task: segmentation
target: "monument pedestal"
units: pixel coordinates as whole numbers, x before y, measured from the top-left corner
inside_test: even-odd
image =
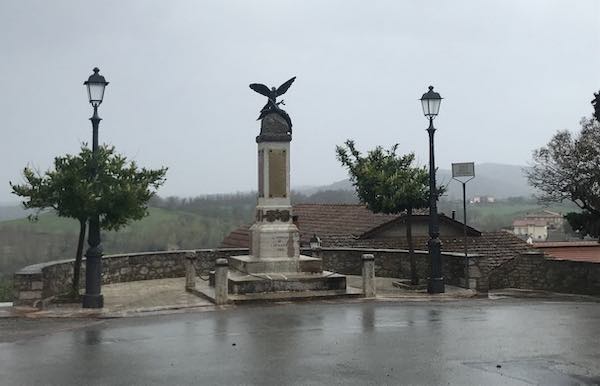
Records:
[[[263,293],[268,292],[312,291],[346,290],[346,276],[326,271],[322,271],[317,273],[305,273],[303,272],[291,273],[266,272],[254,274],[249,274],[235,270],[230,270],[228,276],[228,293],[238,295]],[[214,287],[214,274],[211,273],[209,280],[209,285]]]
[[[292,209],[290,197],[290,150],[291,132],[288,122],[280,113],[272,112],[264,116],[261,122],[261,132],[256,140],[258,144],[258,200],[256,209],[255,222],[250,229],[250,254],[246,256],[236,256],[228,258],[229,268],[227,279],[228,299],[232,302],[254,300],[281,300],[315,298],[335,296],[360,296],[362,292],[346,290],[346,276],[322,270],[322,259],[300,255],[300,241],[298,229],[293,221]],[[214,300],[214,288],[215,284],[214,271],[209,276],[209,286],[196,292]]]

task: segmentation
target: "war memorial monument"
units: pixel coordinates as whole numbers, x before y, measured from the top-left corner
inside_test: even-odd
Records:
[[[298,229],[293,220],[290,192],[290,145],[292,138],[292,123],[288,114],[279,106],[285,102],[276,99],[286,92],[295,80],[294,76],[277,88],[255,83],[250,84],[250,88],[268,98],[267,104],[260,110],[260,134],[256,137],[258,161],[258,195],[254,223],[250,229],[249,255],[237,256],[216,260],[216,270],[210,274],[210,286],[199,292],[213,300],[219,290],[217,273],[221,267],[228,266],[226,281],[227,296],[231,299],[247,300],[275,298],[305,298],[335,296],[349,296],[361,294],[346,287],[346,276],[324,270],[321,258],[302,255],[300,251],[300,237]]]

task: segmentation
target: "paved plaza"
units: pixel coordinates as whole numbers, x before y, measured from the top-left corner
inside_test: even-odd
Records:
[[[104,285],[102,291],[105,298],[105,306],[102,310],[94,309],[83,309],[77,304],[52,304],[43,310],[39,310],[26,307],[20,308],[15,312],[5,308],[0,308],[0,317],[18,315],[32,318],[49,317],[124,317],[141,314],[182,311],[199,308],[213,308],[213,303],[201,297],[184,291],[185,283],[185,278],[164,279],[139,281]],[[423,291],[409,291],[394,287],[393,282],[398,279],[386,278],[376,278],[378,295],[382,299],[427,300],[433,299]],[[475,292],[452,286],[447,286],[447,293],[440,295],[436,295],[436,299],[447,299],[467,298],[475,296]],[[348,276],[348,286],[357,290],[362,287],[362,276]],[[200,285],[208,283],[198,278],[197,280]]]
[[[184,313],[113,319],[59,318],[0,318],[0,377],[3,385],[43,384],[48,385],[77,385],[225,384],[278,385],[336,384],[351,385],[387,384],[514,385],[539,384],[549,385],[594,384],[600,383],[600,304],[596,301],[569,300],[550,298],[528,299],[471,299],[440,301],[365,300],[339,301],[198,308]]]

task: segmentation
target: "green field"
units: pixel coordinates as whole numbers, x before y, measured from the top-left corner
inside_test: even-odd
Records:
[[[32,232],[67,233],[78,232],[79,228],[78,222],[69,218],[60,217],[50,212],[40,214],[36,221],[32,221],[25,218],[11,220],[0,222],[0,230],[4,228],[17,228]],[[161,224],[170,223],[176,221],[182,216],[200,217],[193,214],[158,208],[148,208],[149,215],[141,220],[131,224],[123,229],[125,231],[132,229],[142,231],[155,228]]]
[[[8,302],[12,301],[12,288],[13,286],[12,279],[6,278],[1,278],[0,276],[0,302]]]
[[[494,231],[505,228],[510,228],[514,219],[524,216],[529,213],[535,213],[547,210],[563,214],[580,210],[576,205],[568,203],[545,206],[532,202],[513,203],[504,201],[500,201],[492,204],[467,204],[467,223],[479,230],[484,231]],[[463,206],[462,202],[455,201],[440,203],[440,210],[450,217],[452,210],[456,210],[457,219],[462,221],[463,215]]]
[[[123,228],[117,232],[102,232],[102,242],[105,254],[145,251],[206,248],[217,247],[222,239],[232,230],[250,219],[224,214],[213,217],[175,210],[150,207],[148,216]],[[21,267],[40,262],[69,258],[74,258],[79,230],[79,223],[73,219],[61,218],[50,212],[39,215],[39,220],[31,222],[27,218],[0,222],[0,278],[9,276]]]

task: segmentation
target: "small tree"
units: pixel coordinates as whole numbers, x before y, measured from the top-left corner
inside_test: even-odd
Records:
[[[594,109],[594,111],[593,115],[596,120],[596,121],[600,121],[600,90],[598,93],[594,93],[594,98],[591,102],[592,105]]]
[[[427,207],[429,196],[428,173],[425,168],[414,166],[415,157],[413,153],[400,156],[396,154],[398,144],[394,145],[390,150],[384,150],[381,146],[369,151],[365,158],[356,148],[353,140],[347,140],[344,145],[336,147],[337,159],[348,169],[351,181],[355,187],[360,201],[375,213],[396,214],[406,212],[406,235],[408,244],[411,275],[411,283],[417,286],[419,279],[416,270],[416,266],[412,236],[412,213],[414,209]]]
[[[567,200],[574,202],[583,211],[569,213],[565,216],[573,230],[579,231],[581,236],[589,235],[595,237],[599,237],[600,223],[600,123],[597,117],[600,106],[598,102],[599,94],[595,94],[596,98],[592,103],[596,109],[594,118],[588,119],[584,118],[581,122],[581,131],[576,137],[566,130],[557,132],[546,146],[533,151],[533,167],[526,172],[529,183],[542,193],[537,198],[542,202],[560,202]]]
[[[92,215],[99,214],[101,230],[118,230],[133,220],[139,220],[147,215],[147,203],[164,182],[167,168],[152,170],[137,167],[136,162],[128,162],[126,157],[115,153],[114,147],[100,146],[97,154],[98,176],[92,180],[93,154],[89,148],[83,146],[78,156],[68,155],[55,158],[54,169],[43,174],[26,167],[23,171],[25,183],[20,185],[10,184],[13,193],[25,199],[23,206],[28,209],[37,209],[36,214],[29,217],[34,221],[41,211],[48,208],[55,210],[58,216],[72,218],[79,222],[79,234],[75,260],[72,287],[72,296],[78,296],[80,272],[87,221]]]

